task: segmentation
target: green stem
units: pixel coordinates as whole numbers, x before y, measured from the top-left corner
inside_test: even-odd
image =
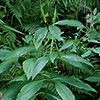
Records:
[[[51,54],[53,49],[53,45],[54,33],[52,33],[52,40],[50,50],[50,54]]]
[[[60,52],[56,43],[55,41],[55,43],[57,52],[60,58],[62,58]]]
[[[42,95],[43,99],[41,100],[45,100],[45,97],[50,84],[51,80],[52,80],[52,76],[54,68],[54,65],[55,61],[53,64],[53,68],[51,69],[51,73],[50,80],[48,84],[45,92],[43,96]]]

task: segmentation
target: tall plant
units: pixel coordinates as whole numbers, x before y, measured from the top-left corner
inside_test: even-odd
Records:
[[[12,80],[8,82],[8,88],[2,88],[1,93],[2,91],[3,97],[2,95],[2,100],[14,100],[12,99],[21,100],[32,100],[37,99],[46,100],[44,99],[52,100],[50,99],[59,100],[75,100],[74,92],[73,94],[70,87],[70,86],[87,91],[94,92],[98,93],[97,92],[97,91],[88,84],[83,82],[80,78],[70,74],[71,73],[62,73],[60,69],[61,69],[64,64],[67,67],[75,68],[77,68],[91,75],[91,71],[94,67],[91,63],[84,58],[85,54],[82,55],[82,58],[79,53],[75,52],[75,46],[79,46],[81,41],[84,37],[80,38],[76,37],[76,38],[72,40],[72,39],[67,41],[61,36],[62,34],[61,29],[56,25],[67,25],[72,27],[76,27],[78,29],[78,33],[76,34],[80,34],[80,32],[83,32],[86,27],[80,22],[76,20],[68,20],[68,19],[56,22],[56,6],[55,8],[54,15],[52,19],[52,25],[48,25],[47,19],[44,13],[44,11],[42,5],[41,6],[41,13],[46,27],[42,27],[35,31],[34,36],[30,35],[31,34],[27,35],[23,39],[25,42],[27,46],[21,47],[18,48],[12,51],[5,50],[1,50],[2,53],[0,55],[2,55],[0,58],[2,62],[0,65],[0,73],[2,74],[6,71],[10,70],[14,65],[18,67],[21,71],[21,73],[16,77],[9,76],[13,79],[9,79]],[[96,48],[92,50],[97,53],[98,49]],[[86,34],[89,38],[88,32],[87,31]],[[59,42],[62,42],[59,47]],[[59,66],[57,64],[60,62]],[[90,41],[92,41],[91,38]],[[90,79],[85,79],[88,80]]]

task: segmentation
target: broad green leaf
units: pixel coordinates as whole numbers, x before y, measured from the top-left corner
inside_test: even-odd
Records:
[[[70,40],[66,42],[60,49],[60,51],[61,51],[65,49],[66,49],[72,45],[73,45],[74,41],[72,40]]]
[[[7,70],[12,67],[12,63],[17,59],[10,59],[12,60],[7,60],[2,62],[1,64],[0,62],[0,73],[1,73]]]
[[[90,91],[96,92],[96,90],[91,87],[91,86],[87,84],[82,82],[80,79],[73,77],[69,77],[61,75],[56,74],[52,74],[52,81],[55,82],[61,82],[66,83],[75,87],[76,87],[80,89],[84,89]],[[42,70],[41,74],[45,76],[50,77],[51,75],[49,72],[45,71],[43,72]]]
[[[27,46],[29,47],[25,47],[17,48],[17,49],[12,51],[6,55],[4,59],[7,60],[7,59],[11,59],[16,57],[16,58],[21,56],[33,50],[34,50],[36,49],[32,46]]]
[[[75,100],[75,97],[74,96],[68,87],[67,87],[63,84],[59,82],[56,82],[55,85],[56,90],[63,100]]]
[[[49,30],[51,34],[54,34],[54,39],[58,39],[56,40],[60,41],[64,39],[61,37],[61,33],[62,34],[60,29],[56,26],[49,26]]]
[[[10,82],[23,81],[27,80],[26,76],[24,75],[20,76],[18,76],[11,80]]]
[[[1,100],[14,100],[14,99],[19,92],[21,88],[22,88],[25,83],[23,82],[15,82],[11,84],[10,85],[6,90],[6,91],[3,92],[3,95]]]
[[[50,55],[50,59],[52,62],[53,64],[54,62],[54,61],[58,55],[56,52],[52,52]]]
[[[75,67],[85,70],[87,72],[91,73],[91,72],[88,68],[83,66],[81,63],[74,61],[66,59],[60,59],[61,61],[65,61],[64,62],[69,64]]]
[[[32,73],[32,67],[33,67],[36,60],[35,58],[31,58],[29,59],[24,61],[23,64],[23,69],[28,79],[29,81],[29,79],[32,75],[33,71]]]
[[[89,91],[96,92],[96,90],[91,87],[91,86],[87,84],[82,82],[82,81],[77,78],[71,77],[60,76],[62,75],[58,76],[55,76],[57,77],[52,80],[57,81],[58,81],[70,84],[71,85],[80,89],[84,89]]]
[[[87,77],[85,80],[92,82],[100,82],[100,77],[94,76],[90,76],[92,77]]]
[[[47,63],[49,59],[47,58],[49,57],[40,57],[40,59],[39,57],[33,65],[31,69],[32,73],[32,79],[34,79],[37,74],[42,70]]]
[[[6,54],[7,54],[11,51],[8,50],[0,49],[0,58],[2,61]]]
[[[65,19],[67,20],[62,20],[55,23],[57,25],[66,25],[75,27],[84,28],[86,27],[80,22],[76,20],[69,20]]]
[[[66,61],[67,60],[78,62],[84,63],[92,67],[94,66],[86,60],[75,54],[70,54],[68,55],[62,55],[62,60]]]
[[[81,55],[83,58],[89,56],[91,53],[90,49],[89,51],[88,51]]]
[[[43,80],[38,80],[40,81],[34,81],[29,83],[24,86],[23,87],[18,95],[16,100],[29,100],[33,95],[34,97],[34,94],[38,91],[39,91],[42,86],[43,82]]]
[[[88,38],[92,40],[97,36],[98,32],[93,28],[88,28],[86,32],[86,34],[88,37]]]
[[[48,31],[46,26],[45,28],[41,28],[36,31],[34,35],[35,41],[35,46],[37,50],[40,46],[43,40],[46,36]]]
[[[100,47],[98,47],[94,49],[93,52],[100,54]]]

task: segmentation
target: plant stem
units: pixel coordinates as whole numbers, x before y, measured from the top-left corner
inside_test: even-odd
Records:
[[[60,52],[56,43],[55,41],[55,43],[57,51],[58,54],[60,58],[62,58]]]
[[[52,76],[54,68],[55,61],[53,64],[53,68],[51,69],[51,73],[50,80],[48,84],[45,92],[43,96],[42,95],[43,99],[41,100],[45,100],[45,97],[50,84],[51,80],[52,80]]]

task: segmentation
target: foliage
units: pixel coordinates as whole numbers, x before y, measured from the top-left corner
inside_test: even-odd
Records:
[[[1,0],[0,11],[0,63],[0,90],[3,95],[1,100],[56,100],[77,100],[84,99],[82,100],[93,99],[99,99],[99,95],[100,91],[99,89],[100,85],[99,86],[100,73],[99,69],[100,61],[99,63],[100,55],[100,33],[99,35],[100,14],[97,10],[98,6],[92,12],[94,5],[97,5],[97,1],[95,0],[93,4],[89,2],[90,0],[87,1],[83,0],[77,0],[76,2],[72,0],[45,0],[47,1],[42,0],[38,1],[39,0]],[[83,10],[81,8],[82,6],[81,3],[86,3],[87,5],[82,8],[86,9],[89,8],[93,15],[85,17],[90,25],[88,29],[86,27],[83,22],[78,21],[74,18],[70,18],[70,21],[68,16],[65,17],[64,11],[69,11],[71,17],[77,17],[76,15],[72,16],[71,10],[76,14]],[[66,29],[70,29],[68,34],[66,31],[68,30]],[[71,29],[75,29],[72,31],[71,33]],[[64,35],[65,33],[68,35]],[[41,17],[40,15],[41,12]],[[62,19],[64,20],[59,20]]]

